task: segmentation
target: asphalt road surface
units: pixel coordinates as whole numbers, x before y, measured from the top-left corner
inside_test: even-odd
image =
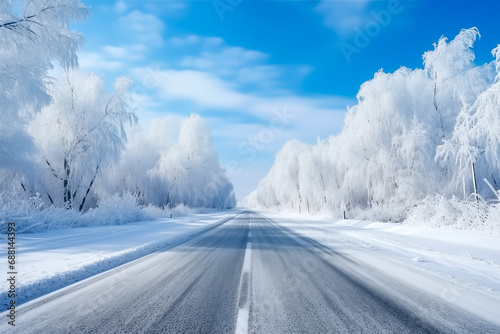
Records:
[[[294,233],[275,222],[253,212],[246,212],[219,226],[176,246],[150,255],[115,269],[63,289],[17,308],[16,327],[8,326],[4,312],[0,325],[0,333],[264,333],[269,334],[290,333],[500,333],[500,327],[447,304],[442,300],[413,289],[385,276],[372,267],[360,264],[310,239]]]

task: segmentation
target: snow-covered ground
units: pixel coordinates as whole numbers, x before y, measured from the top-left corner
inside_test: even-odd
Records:
[[[202,214],[193,214],[186,216],[131,223],[122,225],[106,226],[84,227],[17,235],[16,239],[17,296],[16,301],[18,305],[76,282],[113,268],[177,243],[223,222],[237,214],[240,210],[235,209]],[[7,298],[8,282],[3,279],[0,289],[1,304],[6,306]],[[2,235],[3,241],[0,245],[0,254],[6,254],[7,242],[7,235]],[[7,259],[0,264],[1,271],[7,273]]]
[[[411,287],[421,289],[500,325],[500,235],[481,232],[437,229],[407,226],[401,224],[346,220],[331,217],[262,212],[266,216],[281,222],[283,226],[313,239],[365,265],[372,266],[406,283]]]

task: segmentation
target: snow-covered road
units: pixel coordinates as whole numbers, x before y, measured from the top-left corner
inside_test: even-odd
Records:
[[[338,240],[337,246],[325,245],[284,225],[278,218],[272,220],[254,212],[246,212],[177,246],[152,254],[32,301],[17,308],[16,328],[9,327],[4,319],[0,324],[0,332],[5,333],[267,333],[367,333],[382,332],[405,333],[446,333],[455,332],[500,333],[500,324],[494,324],[414,286],[410,286],[344,251],[356,247],[355,243]]]

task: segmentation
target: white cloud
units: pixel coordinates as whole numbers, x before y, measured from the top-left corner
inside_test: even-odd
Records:
[[[89,53],[82,52],[79,56],[79,63],[81,68],[87,71],[93,72],[94,71],[98,72],[107,71],[113,71],[118,70],[123,68],[125,64],[123,62],[114,60],[109,60],[104,57],[102,53],[97,53],[93,52]]]
[[[238,70],[237,77],[238,82],[247,83],[263,83],[271,81],[275,79],[280,76],[282,72],[279,67],[275,66],[267,65],[257,65],[259,66],[246,67]]]
[[[219,37],[204,37],[196,35],[181,36],[171,37],[168,42],[171,47],[187,54],[174,62],[182,69],[206,72],[231,82],[235,85],[244,85],[249,90],[265,90],[271,94],[270,89],[276,89],[280,76],[286,72],[295,73],[293,77],[289,77],[290,81],[299,80],[303,80],[310,70],[306,71],[304,66],[289,66],[285,69],[278,65],[267,65],[270,55],[256,50],[252,50],[237,46],[228,46],[223,39]]]
[[[104,46],[102,49],[107,56],[117,59],[124,60],[136,60],[144,58],[145,55],[149,49],[146,45],[140,44],[129,44],[131,45],[115,46],[110,46],[112,45]]]
[[[208,37],[204,39],[204,47],[207,49],[220,46],[224,44],[225,44],[225,40],[219,37]]]
[[[127,10],[128,6],[126,2],[122,1],[117,1],[114,6],[115,11],[119,14],[121,14],[125,12]]]
[[[206,51],[206,52],[211,51],[218,50],[226,45],[225,39],[218,37],[207,37],[191,34],[189,35],[181,36],[177,36],[171,37],[168,41],[172,46],[181,47],[197,45],[200,46],[201,50]]]
[[[349,38],[356,34],[356,29],[363,29],[363,25],[371,18],[368,11],[368,6],[372,0],[336,1],[327,0],[323,0],[313,9],[322,16],[324,25],[334,30],[340,38]]]
[[[186,100],[204,108],[210,108],[231,109],[240,108],[247,100],[247,96],[232,89],[229,84],[215,76],[205,72],[189,70],[177,71],[178,70],[155,71],[151,69],[136,69],[132,72],[135,77],[139,77],[138,82],[143,82],[145,73],[153,76],[158,84],[158,89],[160,97],[167,100]]]
[[[146,14],[138,10],[135,10],[119,19],[119,25],[122,33],[136,42],[143,44],[154,46],[162,46],[164,41],[163,40],[162,34],[165,28],[163,23],[159,18],[152,14]]]
[[[165,101],[184,101],[196,106],[196,111],[202,110],[237,111],[239,115],[245,115],[264,120],[276,110],[287,106],[291,112],[304,118],[301,124],[314,123],[317,119],[321,125],[329,124],[321,120],[322,116],[334,111],[342,110],[342,116],[346,106],[351,100],[335,97],[316,97],[310,98],[295,96],[289,93],[276,97],[267,97],[257,94],[247,94],[238,90],[238,85],[232,82],[225,81],[214,75],[206,72],[190,70],[155,70],[151,68],[137,68],[132,71],[132,75],[136,83],[148,81],[148,88],[156,91],[157,97]]]
[[[131,63],[144,58],[148,48],[141,44],[132,44],[134,45],[114,46],[110,46],[110,45],[102,47],[101,52],[82,52],[79,56],[79,63],[81,68],[88,71],[97,72],[101,72],[123,70],[130,67]]]
[[[243,67],[262,62],[268,59],[270,55],[257,51],[249,50],[239,47],[226,47],[218,52],[203,52],[200,57],[195,57],[189,56],[184,58],[181,62],[181,66],[197,69],[209,70],[224,69],[239,69]]]
[[[151,47],[157,47],[163,44],[162,33],[164,29],[164,25],[160,19],[151,14],[145,14],[137,10],[135,10],[120,18],[116,22],[118,30],[121,36],[114,39],[124,43],[120,45],[108,45],[102,46],[99,52],[82,53],[80,57],[80,63],[83,69],[93,71],[115,71],[120,69],[131,68],[136,61],[145,59]],[[127,3],[116,2],[114,6],[116,11],[123,12],[127,10]]]
[[[178,17],[186,12],[190,1],[166,0],[161,1],[143,1],[145,8],[146,9],[151,12],[160,13],[163,15],[167,15],[175,17]]]
[[[119,58],[122,59],[126,57],[127,55],[127,50],[125,47],[105,46],[104,45],[103,49],[105,53],[115,58]]]
[[[195,45],[199,43],[203,39],[199,36],[195,35],[187,35],[189,36],[180,37],[176,36],[169,39],[169,43],[173,45],[174,46],[183,47],[181,46],[191,45]]]
[[[211,37],[203,39],[199,46],[200,50],[200,54],[186,56],[179,61],[180,66],[186,69],[209,72],[214,75],[221,77],[227,80],[231,80],[236,84],[251,84],[263,87],[272,87],[271,81],[277,79],[281,71],[278,66],[269,65],[265,65],[270,57],[269,55],[259,51],[250,50],[240,47],[228,46],[220,39]]]
[[[214,68],[216,64],[211,60],[204,58],[198,58],[190,56],[188,56],[181,60],[181,66],[191,68],[204,70],[208,70]]]

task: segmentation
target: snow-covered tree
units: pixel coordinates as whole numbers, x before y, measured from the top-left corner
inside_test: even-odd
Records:
[[[178,145],[168,154],[161,157],[156,166],[157,171],[164,174],[172,191],[169,200],[175,205],[183,203],[191,206],[200,207],[204,206],[218,208],[235,206],[232,186],[228,180],[224,170],[220,166],[217,153],[213,145],[212,135],[206,123],[199,115],[194,114],[181,122]]]
[[[274,164],[265,178],[261,180],[255,194],[259,203],[267,203],[271,206],[282,207],[286,209],[302,212],[304,208],[303,195],[303,189],[301,189],[301,180],[300,178],[302,174],[300,160],[302,154],[310,149],[309,146],[297,140],[290,140],[284,146],[276,155]]]
[[[471,192],[488,193],[487,185],[480,181],[484,178],[489,179],[496,187],[500,187],[500,46],[491,51],[495,57],[496,78],[493,84],[480,95],[473,104],[464,106],[459,115],[451,138],[437,149],[437,157],[442,159],[455,170],[453,180],[457,187],[462,184],[466,199]]]
[[[107,177],[99,181],[99,194],[106,197],[115,192],[120,193],[130,192],[136,195],[140,204],[146,205],[150,204],[165,208],[171,208],[181,204],[193,207],[207,207],[224,208],[236,206],[233,188],[227,177],[225,170],[220,166],[217,153],[214,148],[210,130],[203,119],[197,115],[192,115],[180,122],[172,117],[165,117],[153,120],[149,129],[134,128],[131,132],[130,140],[127,144],[118,164],[107,169],[106,173]]]
[[[479,67],[474,64],[475,55],[472,49],[475,41],[480,35],[477,28],[463,29],[449,44],[444,36],[434,46],[434,50],[426,52],[423,57],[425,68],[433,82],[434,86],[433,103],[435,112],[433,113],[439,121],[440,125],[442,138],[449,138],[454,127],[458,114],[464,105],[472,104],[481,93],[491,84],[493,72],[491,66]]]
[[[69,29],[70,22],[76,20],[85,20],[90,11],[78,0],[10,0],[0,2],[0,85],[0,192],[6,191],[11,192],[13,188],[27,188],[21,182],[34,172],[34,166],[29,161],[34,149],[31,139],[24,129],[35,113],[51,100],[47,89],[50,79],[46,73],[53,68],[54,61],[58,61],[66,69],[77,66],[77,57],[76,53],[83,44],[84,39],[82,35]]]
[[[69,72],[57,80],[51,92],[54,101],[39,113],[29,128],[40,150],[40,163],[44,165],[50,175],[45,186],[47,199],[54,205],[62,205],[68,209],[75,206],[79,211],[83,210],[100,170],[117,161],[127,139],[124,126],[136,122],[134,111],[130,110],[127,103],[129,96],[130,79],[123,77],[116,80],[114,84],[114,90],[113,94],[108,93],[101,77],[78,70]]]
[[[166,199],[168,196],[168,189],[163,179],[152,173],[157,162],[163,154],[168,154],[170,148],[175,145],[175,137],[178,131],[176,128],[177,121],[171,116],[167,116],[155,120],[151,122],[150,126],[146,131],[140,123],[130,128],[128,132],[128,139],[125,149],[122,153],[118,163],[107,168],[105,172],[106,177],[99,180],[97,186],[98,192],[101,197],[107,197],[113,195],[114,193],[121,194],[128,192],[132,193],[138,200],[139,204],[151,204],[162,207],[166,204]]]

